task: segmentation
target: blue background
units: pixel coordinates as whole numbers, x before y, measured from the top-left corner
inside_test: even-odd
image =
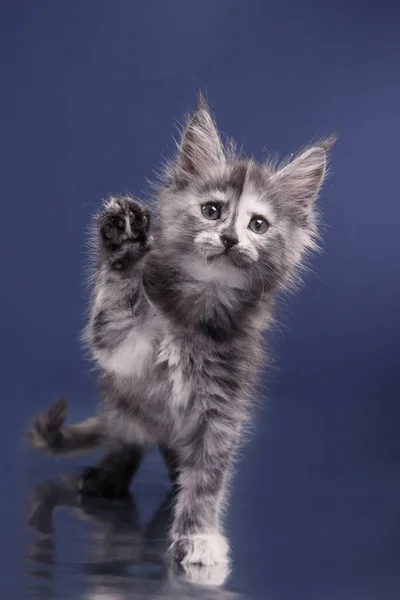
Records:
[[[92,0],[63,2],[7,0],[1,3],[0,24],[1,88],[0,100],[1,200],[0,270],[1,280],[0,313],[2,418],[0,422],[2,485],[0,504],[0,594],[1,598],[76,597],[88,586],[84,576],[70,573],[86,535],[85,527],[68,512],[57,522],[60,551],[51,566],[34,568],[26,561],[33,538],[26,530],[26,505],[35,485],[62,472],[76,473],[89,459],[62,462],[32,454],[20,440],[32,416],[64,393],[70,400],[70,418],[75,421],[95,411],[96,383],[79,341],[88,302],[85,286],[86,230],[102,196],[128,190],[140,196],[164,156],[170,156],[176,120],[195,104],[197,86],[205,89],[220,127],[260,160],[267,150],[287,155],[318,136],[335,131],[341,136],[332,153],[332,169],[320,199],[324,222],[322,254],[314,258],[301,294],[283,299],[273,340],[276,368],[266,378],[269,392],[239,464],[227,520],[236,562],[228,588],[251,598],[286,600],[399,598],[400,453],[399,366],[400,335],[399,220],[400,59],[399,6],[395,1],[241,0],[164,1]],[[145,514],[163,495],[167,482],[158,454],[151,454],[138,478],[137,494]],[[139,579],[131,575],[132,591]]]

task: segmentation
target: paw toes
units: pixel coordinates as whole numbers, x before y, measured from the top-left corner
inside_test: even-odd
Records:
[[[100,231],[102,235],[105,240],[115,244],[119,244],[122,241],[125,234],[126,223],[124,218],[123,218],[117,214],[111,214],[107,215],[102,215],[100,218]]]
[[[142,207],[139,207],[139,210],[131,208],[129,212],[130,233],[133,238],[136,239],[140,236],[145,236],[149,228],[150,220],[148,212]]]
[[[126,241],[131,241],[140,242],[144,241],[150,224],[149,213],[145,207],[131,197],[126,196],[124,197],[112,198],[106,205],[104,209],[98,217],[98,224],[99,230],[105,242],[117,246]]]
[[[207,566],[198,564],[182,564],[178,565],[175,563],[172,568],[175,576],[177,575],[184,580],[188,582],[203,585],[216,586],[220,586],[224,584],[230,572],[229,565],[225,563],[221,564]]]
[[[173,542],[170,548],[170,555],[178,564],[182,564],[187,556],[190,549],[190,544],[188,538],[179,538]]]
[[[193,534],[195,535],[182,536],[176,539],[170,547],[170,552],[174,560],[180,564],[194,564],[207,566],[228,563],[228,546],[224,537],[219,534]]]

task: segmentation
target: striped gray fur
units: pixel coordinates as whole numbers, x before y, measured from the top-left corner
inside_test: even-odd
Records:
[[[84,337],[101,372],[101,408],[97,423],[97,440],[107,440],[111,450],[99,467],[87,469],[81,477],[81,493],[109,496],[125,493],[139,463],[137,449],[159,444],[178,489],[171,535],[171,555],[181,563],[213,564],[228,561],[228,546],[223,534],[222,516],[233,460],[252,406],[253,391],[263,359],[262,340],[273,320],[274,297],[279,290],[295,285],[299,271],[309,251],[316,248],[318,222],[315,201],[326,172],[327,154],[333,139],[326,140],[304,150],[293,160],[277,167],[238,157],[231,145],[223,143],[204,97],[200,95],[198,106],[185,127],[177,156],[166,168],[158,189],[154,224],[150,224],[150,210],[132,196],[113,197],[106,202],[97,216],[94,237],[96,260],[91,317]],[[71,429],[47,414],[34,424],[31,433],[32,445],[59,453],[71,446]]]

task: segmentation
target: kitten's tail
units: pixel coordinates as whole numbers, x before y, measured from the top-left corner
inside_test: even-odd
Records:
[[[44,451],[47,454],[63,454],[89,452],[96,449],[104,443],[105,439],[104,425],[100,417],[91,417],[79,423],[71,425],[63,425],[67,415],[67,403],[65,399],[60,399],[33,421],[27,436],[30,445],[35,449]]]

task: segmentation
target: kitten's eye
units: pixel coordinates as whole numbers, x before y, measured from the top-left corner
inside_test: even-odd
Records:
[[[204,204],[201,209],[202,211],[203,216],[207,219],[212,220],[216,220],[220,218],[221,212],[221,208],[219,204],[211,202]]]
[[[265,233],[268,229],[269,228],[269,224],[264,218],[259,216],[254,216],[251,220],[248,226],[249,229],[255,233],[260,234],[261,234]]]

